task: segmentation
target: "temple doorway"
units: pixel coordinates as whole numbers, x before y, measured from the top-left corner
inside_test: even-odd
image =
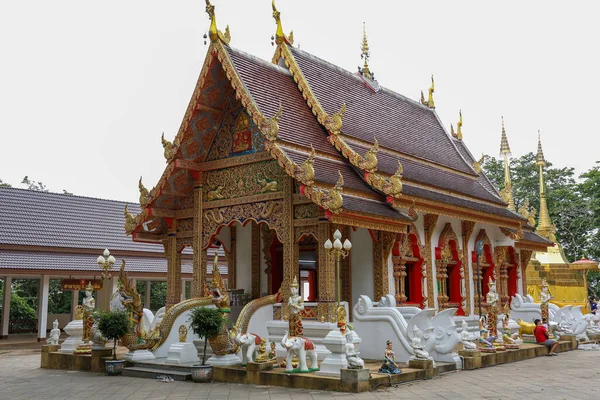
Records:
[[[318,287],[317,283],[318,271],[318,266],[317,241],[311,234],[306,236],[303,236],[298,244],[299,248],[299,258],[300,288],[300,295],[307,301],[313,302],[317,300],[318,296]]]

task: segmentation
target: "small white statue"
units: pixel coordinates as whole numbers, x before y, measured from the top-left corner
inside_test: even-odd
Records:
[[[420,359],[425,360],[430,359],[430,355],[425,349],[422,343],[422,331],[415,325],[413,329],[413,337],[411,342],[411,346],[414,352],[414,359]]]
[[[360,369],[364,368],[364,362],[359,356],[359,352],[356,351],[353,343],[352,342],[352,335],[346,333],[346,338],[345,351],[346,357],[348,364],[348,369]]]
[[[552,295],[549,292],[548,286],[545,280],[545,278],[542,283],[540,297],[540,301],[542,304],[546,304],[552,299]]]
[[[50,335],[47,339],[47,344],[50,345],[58,345],[58,343],[60,335],[60,330],[58,327],[59,324],[57,318],[53,323],[53,328],[50,333]]]
[[[491,306],[492,307],[496,307],[499,297],[496,291],[496,282],[492,280],[490,276],[488,284],[489,290],[486,297],[487,304]]]
[[[466,321],[467,320],[463,320],[462,325],[462,329],[460,337],[461,341],[464,350],[475,351],[477,347],[476,344],[471,341],[471,336],[468,331],[468,325]]]
[[[83,308],[84,306],[84,311],[92,312],[95,308],[95,300],[92,296],[93,289],[90,282],[89,281],[85,291],[85,297],[82,302]]]
[[[588,317],[587,315],[587,322],[586,333],[589,335],[600,335],[600,329],[597,325],[594,320],[593,315],[589,315]]]

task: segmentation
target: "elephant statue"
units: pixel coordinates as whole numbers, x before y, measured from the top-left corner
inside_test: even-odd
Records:
[[[288,331],[286,331],[281,342],[282,347],[287,350],[286,365],[286,372],[309,372],[318,370],[317,361],[317,355],[314,343],[307,338],[301,337],[288,337]],[[295,355],[297,355],[299,360],[298,367],[295,371],[292,364],[292,360]],[[306,358],[310,356],[311,368],[308,368]]]
[[[241,347],[242,355],[242,366],[246,366],[248,362],[254,362],[257,353],[258,347],[261,343],[261,339],[258,335],[250,333],[243,333],[238,332],[235,338],[235,342]]]

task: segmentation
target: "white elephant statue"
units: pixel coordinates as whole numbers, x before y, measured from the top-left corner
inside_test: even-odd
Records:
[[[287,350],[286,365],[286,372],[303,372],[318,371],[317,354],[315,350],[315,346],[313,342],[307,338],[301,337],[288,337],[288,331],[286,331],[281,342],[282,347]],[[299,360],[298,367],[295,371],[292,364],[293,356],[297,355]],[[311,365],[310,370],[307,365],[307,357],[310,357]]]
[[[250,333],[243,333],[238,332],[235,338],[235,342],[241,347],[242,357],[242,366],[246,366],[248,362],[254,362],[258,351],[258,347],[261,343],[261,339],[258,335]]]

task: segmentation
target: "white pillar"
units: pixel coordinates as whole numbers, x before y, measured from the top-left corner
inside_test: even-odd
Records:
[[[2,324],[1,329],[0,338],[4,339],[8,338],[9,327],[10,309],[11,288],[12,284],[12,277],[4,277],[4,289],[2,303],[3,307],[2,312]]]
[[[131,285],[135,288],[137,288],[137,279],[135,278],[131,278],[130,281],[131,281]]]
[[[182,279],[181,282],[181,301],[187,300],[186,299],[186,280]]]
[[[145,297],[144,308],[150,309],[151,297],[151,286],[152,282],[149,280],[147,280],[146,283]]]
[[[42,275],[40,279],[40,288],[38,292],[38,341],[41,341],[46,338],[47,325],[48,309],[49,285],[50,277],[47,275]]]
[[[74,320],[74,316],[76,306],[78,305],[79,299],[79,290],[74,290],[70,292],[72,293],[71,311],[71,320]]]

